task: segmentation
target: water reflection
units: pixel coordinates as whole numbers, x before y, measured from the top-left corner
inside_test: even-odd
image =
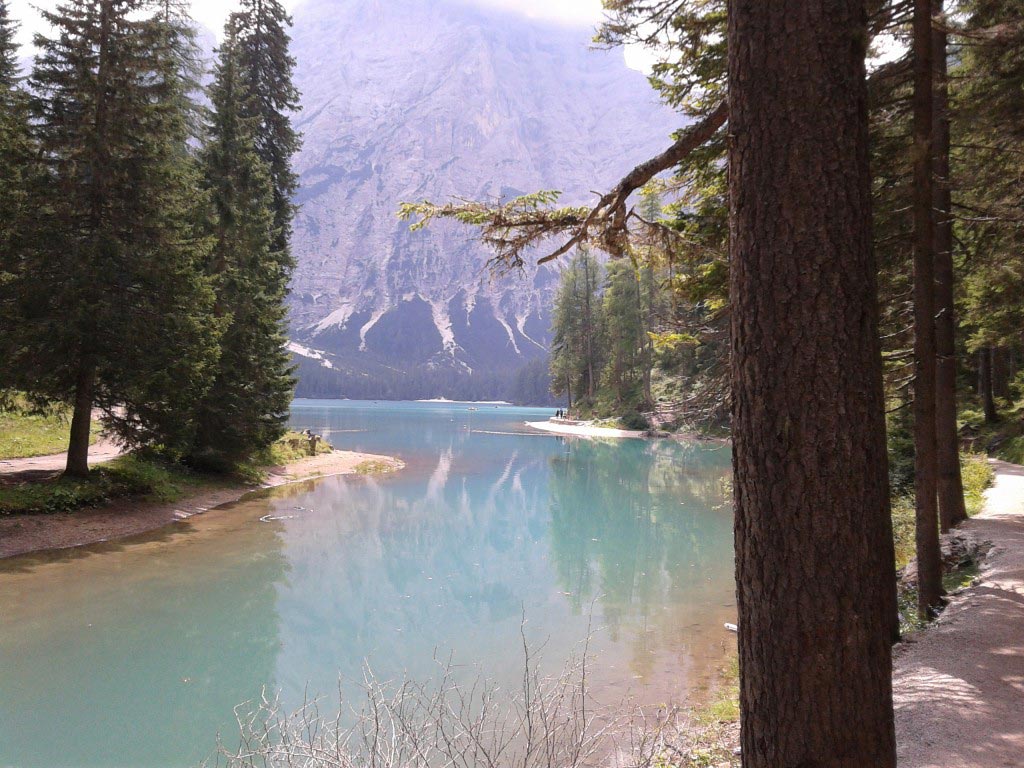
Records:
[[[455,405],[305,403],[293,410],[294,426],[325,431],[339,447],[401,456],[408,469],[382,477],[337,477],[280,488],[155,536],[53,562],[11,561],[0,572],[0,765],[186,765],[209,753],[218,729],[231,729],[232,707],[268,687],[281,689],[286,706],[296,707],[306,695],[336,695],[338,678],[350,696],[368,664],[381,679],[437,677],[437,658],[452,658],[467,678],[481,673],[504,685],[517,685],[521,674],[521,621],[530,644],[544,646],[542,663],[554,672],[595,627],[590,678],[596,694],[618,697],[628,690],[651,703],[686,694],[720,661],[727,638],[720,625],[734,618],[727,451],[716,447],[640,441],[604,443],[530,434],[522,422],[548,414],[517,409],[468,409]]]
[[[231,726],[233,706],[258,694],[261,683],[273,684],[279,646],[276,584],[284,578],[288,568],[278,535],[266,528],[247,524],[221,533],[237,538],[240,545],[224,551],[218,536],[198,535],[186,550],[170,548],[168,541],[142,542],[82,559],[61,559],[28,572],[0,574],[0,764],[18,766],[187,765],[209,754],[217,728]]]

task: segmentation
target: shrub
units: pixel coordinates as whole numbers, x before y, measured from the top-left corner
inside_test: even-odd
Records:
[[[650,428],[650,422],[646,416],[638,412],[630,412],[621,417],[620,421],[624,429],[631,430],[646,430]]]

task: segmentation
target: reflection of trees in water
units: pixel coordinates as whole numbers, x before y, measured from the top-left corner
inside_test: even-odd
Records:
[[[570,444],[566,454],[551,458],[551,546],[558,577],[576,612],[584,611],[596,597],[601,607],[603,618],[615,640],[628,633],[633,646],[635,673],[649,674],[656,648],[664,647],[665,633],[681,636],[701,605],[718,605],[732,593],[721,586],[732,582],[731,517],[728,498],[729,454],[697,446],[655,442],[604,443],[597,441],[577,441]]]

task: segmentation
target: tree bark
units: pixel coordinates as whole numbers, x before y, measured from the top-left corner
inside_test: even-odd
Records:
[[[891,644],[897,632],[895,575],[889,500],[875,264],[872,248],[865,67],[866,19],[864,0],[730,0],[728,11],[730,144],[732,383],[736,562],[739,634],[742,762],[746,768],[890,768],[896,765],[891,685]]]
[[[73,413],[71,425],[65,472],[66,476],[82,478],[87,477],[89,473],[88,459],[93,401],[95,388],[95,367],[87,360],[81,363],[77,378]]]
[[[914,163],[914,284],[915,368],[914,391],[915,497],[915,531],[918,586],[918,613],[924,619],[930,619],[941,606],[942,587],[938,524],[937,483],[935,303],[935,257],[933,201],[932,134],[933,110],[932,11],[931,0],[915,0],[913,30],[914,74],[913,113]]]
[[[979,397],[982,403],[985,421],[990,424],[999,421],[999,416],[994,398],[993,385],[993,349],[989,347],[983,347],[978,351],[979,371]]]
[[[933,57],[935,61],[935,76],[933,128],[935,237],[936,363],[936,422],[939,520],[941,529],[944,533],[967,519],[961,472],[957,423],[955,324],[953,246],[950,164],[950,130],[947,52],[947,35],[942,25],[936,25],[933,32]],[[943,0],[935,0],[935,15],[942,16]]]

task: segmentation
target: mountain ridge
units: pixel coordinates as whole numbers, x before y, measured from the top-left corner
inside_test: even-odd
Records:
[[[381,395],[401,389],[404,397],[460,396],[505,397],[501,388],[521,366],[546,357],[550,308],[559,267],[528,267],[522,274],[497,277],[486,271],[490,254],[469,228],[442,221],[416,233],[396,217],[400,202],[427,199],[500,199],[541,189],[563,188],[566,203],[581,203],[667,143],[678,117],[658,102],[644,75],[626,67],[621,51],[588,51],[586,28],[527,19],[507,10],[483,9],[461,1],[310,0],[294,9],[295,82],[303,94],[303,111],[295,123],[305,139],[295,164],[301,180],[293,248],[297,261],[290,304],[293,342],[316,357],[298,353],[302,393],[314,378],[321,396],[335,383],[338,395]],[[452,385],[467,378],[495,379],[489,391],[467,393]],[[404,376],[408,387],[383,382]]]

